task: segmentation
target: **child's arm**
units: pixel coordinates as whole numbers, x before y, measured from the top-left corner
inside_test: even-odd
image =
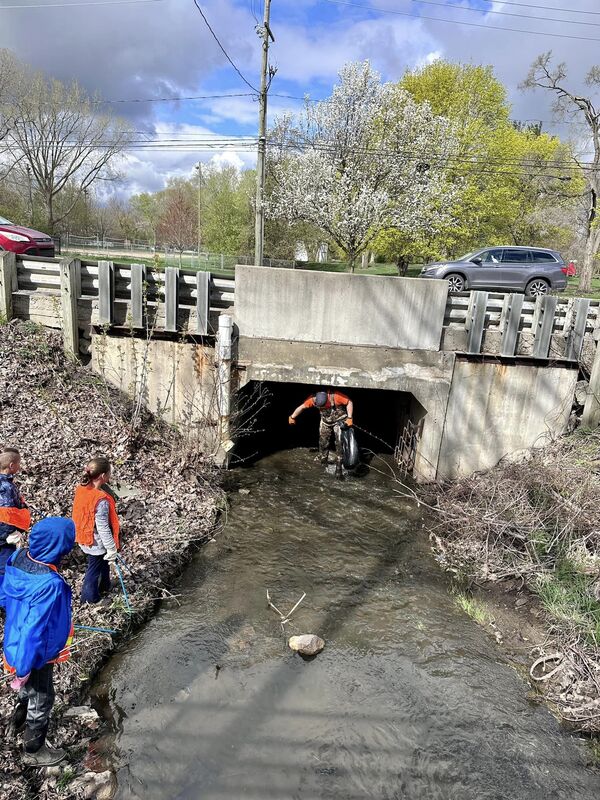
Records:
[[[109,509],[109,504],[107,500],[101,500],[97,506],[95,516],[95,524],[97,533],[100,540],[106,551],[106,560],[113,561],[116,559],[117,549],[112,530],[110,526]]]

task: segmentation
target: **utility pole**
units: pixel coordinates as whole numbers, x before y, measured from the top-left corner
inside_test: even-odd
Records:
[[[265,0],[264,11],[264,19],[262,28],[258,28],[259,34],[263,40],[263,47],[261,77],[259,100],[259,121],[258,144],[256,206],[255,217],[255,265],[262,266],[264,250],[264,203],[266,164],[267,99],[270,82],[274,74],[273,70],[269,69],[268,61],[269,39],[274,42],[274,38],[270,28],[270,14],[271,0]]]
[[[200,265],[201,235],[201,227],[202,217],[201,210],[202,188],[202,166],[201,162],[197,162],[196,169],[198,173],[198,185],[197,208],[197,228],[198,268]]]
[[[29,224],[32,225],[33,223],[33,204],[32,187],[31,170],[29,164],[26,167],[28,186],[28,198],[29,206],[28,210],[29,220]]]

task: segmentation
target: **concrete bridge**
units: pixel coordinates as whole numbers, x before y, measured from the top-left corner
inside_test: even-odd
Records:
[[[451,478],[495,465],[501,458],[540,445],[565,431],[574,408],[579,408],[584,426],[600,425],[600,302],[582,298],[542,297],[531,303],[518,294],[475,293],[449,297],[446,282],[269,268],[237,267],[235,280],[171,268],[159,272],[140,264],[124,265],[68,259],[23,259],[4,252],[0,257],[0,315],[27,318],[62,330],[67,350],[90,361],[95,370],[169,420],[198,433],[206,446],[223,454],[234,445],[256,396],[266,387],[272,406],[265,421],[284,446],[293,443],[283,426],[292,407],[317,386],[328,385],[345,388],[356,399],[356,423],[377,435],[421,481]]]

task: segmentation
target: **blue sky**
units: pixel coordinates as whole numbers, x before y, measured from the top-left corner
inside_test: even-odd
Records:
[[[542,94],[523,94],[517,89],[535,55],[552,48],[558,60],[567,61],[572,84],[581,87],[586,70],[598,59],[600,39],[600,8],[596,0],[561,0],[522,0],[512,3],[450,0],[347,0],[355,5],[316,0],[272,0],[271,24],[276,40],[270,56],[278,71],[272,87],[273,94],[328,96],[341,66],[348,61],[370,59],[386,80],[397,80],[405,70],[441,58],[462,62],[491,64],[508,89],[515,118],[551,120],[550,99]],[[34,8],[24,6],[70,1],[66,0],[0,0],[0,47],[12,48],[22,59],[64,80],[74,80],[107,99],[174,97],[203,94],[242,94],[251,92],[223,56],[191,0],[157,0],[141,3]],[[219,137],[256,134],[257,105],[254,96],[194,101],[114,104],[112,108],[132,120],[145,137],[162,141],[161,149],[135,151],[127,158],[125,192],[159,188],[170,175],[188,175],[197,161],[215,160],[250,166],[255,156],[241,146],[221,147]],[[259,85],[260,43],[254,27],[262,15],[262,0],[198,0],[230,56],[252,86]],[[269,118],[301,106],[301,101],[272,96]],[[537,32],[528,34],[496,29],[515,28]],[[215,143],[213,152],[204,150],[208,141]],[[180,152],[183,141],[189,142],[188,152]],[[571,126],[553,128],[570,134]],[[547,11],[552,7],[571,11]]]

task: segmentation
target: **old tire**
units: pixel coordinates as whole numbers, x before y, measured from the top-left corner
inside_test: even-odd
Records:
[[[527,284],[525,291],[525,296],[535,298],[535,297],[547,295],[550,290],[550,284],[544,279],[539,278],[531,281]]]
[[[450,293],[457,293],[465,291],[465,280],[463,276],[459,274],[451,274],[445,277],[448,282]]]

